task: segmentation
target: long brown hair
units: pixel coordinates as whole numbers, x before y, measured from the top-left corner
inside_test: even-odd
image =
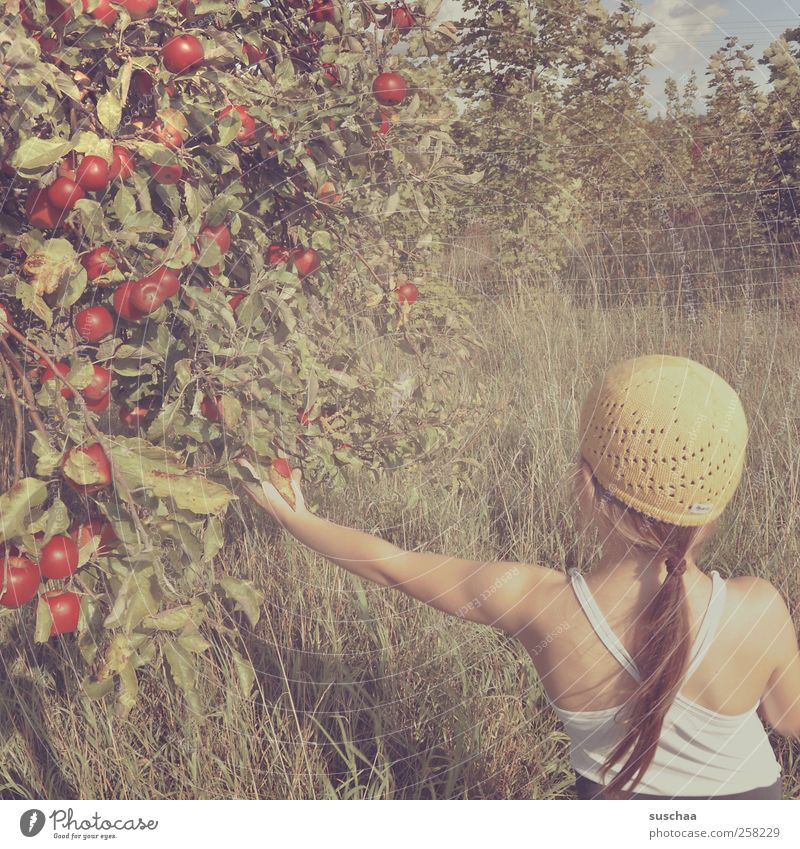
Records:
[[[607,491],[594,476],[588,463],[580,457],[575,479],[590,477],[590,491],[593,506],[619,535],[641,552],[651,554],[653,563],[666,562],[668,575],[639,618],[635,632],[635,660],[641,676],[641,682],[625,706],[624,717],[625,732],[623,738],[607,758],[602,771],[603,777],[613,765],[623,761],[622,767],[605,788],[604,798],[626,798],[632,793],[652,761],[657,748],[665,715],[681,686],[690,650],[690,626],[683,575],[688,554],[709,539],[716,522],[700,527],[683,527],[652,519],[626,505]]]

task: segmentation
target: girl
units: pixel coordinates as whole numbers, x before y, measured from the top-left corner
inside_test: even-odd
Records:
[[[438,554],[406,551],[379,538],[325,521],[306,510],[296,470],[292,483],[297,503],[294,512],[271,484],[245,484],[249,494],[298,540],[357,576],[403,592],[447,613],[500,629],[520,640],[529,652],[553,707],[569,735],[578,798],[781,798],[781,772],[758,714],[784,736],[800,735],[800,657],[793,624],[780,594],[764,579],[746,576],[727,580],[699,569],[696,558],[741,479],[749,428],[736,392],[716,374],[692,360],[658,355],[627,360],[612,367],[592,389],[583,406],[580,423],[580,456],[573,476],[580,529],[599,531],[603,555],[588,577],[524,563],[470,561]]]

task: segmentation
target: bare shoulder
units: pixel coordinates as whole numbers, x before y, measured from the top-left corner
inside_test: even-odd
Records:
[[[785,618],[789,615],[785,601],[778,588],[769,581],[760,577],[747,575],[729,579],[725,583],[740,605],[740,612],[747,612],[747,616]]]
[[[558,617],[562,611],[564,594],[570,587],[569,578],[563,571],[539,564],[517,564],[529,585],[533,584],[534,590],[529,595],[532,624],[540,624],[549,622],[554,616]]]

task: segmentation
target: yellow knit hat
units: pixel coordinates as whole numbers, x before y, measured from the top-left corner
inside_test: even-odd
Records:
[[[747,421],[739,397],[727,382],[708,368],[690,359],[652,354],[614,364],[593,387],[583,405],[580,419],[581,453],[601,485],[622,502],[652,518],[681,526],[700,526],[718,517],[731,499],[742,476],[748,433]]]

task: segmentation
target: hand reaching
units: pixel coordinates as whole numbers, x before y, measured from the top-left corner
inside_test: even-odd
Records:
[[[300,469],[293,469],[290,483],[295,499],[295,506],[293,510],[274,485],[267,479],[262,480],[260,484],[241,481],[241,485],[253,500],[281,524],[285,526],[291,517],[308,512],[300,486],[302,475]],[[248,468],[255,476],[256,470],[246,460],[240,459],[235,462]]]

